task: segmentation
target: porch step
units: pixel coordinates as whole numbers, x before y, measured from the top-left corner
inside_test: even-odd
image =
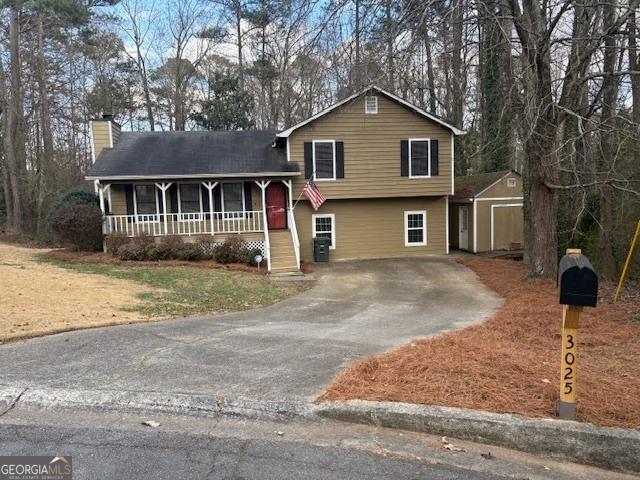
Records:
[[[276,274],[298,272],[298,270],[293,242],[290,230],[269,231],[271,263],[271,273]]]

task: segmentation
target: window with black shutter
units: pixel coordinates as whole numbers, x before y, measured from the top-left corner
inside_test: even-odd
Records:
[[[409,142],[409,177],[426,177],[430,176],[430,143],[429,139],[411,139]]]
[[[335,140],[319,140],[313,142],[313,164],[315,175],[315,180],[336,180],[336,165],[335,144]]]

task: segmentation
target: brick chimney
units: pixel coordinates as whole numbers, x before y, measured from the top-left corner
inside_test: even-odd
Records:
[[[92,163],[95,163],[95,160],[104,149],[113,147],[117,141],[121,131],[121,126],[113,120],[113,115],[109,113],[104,113],[100,119],[92,119],[90,122],[91,137],[92,145]]]

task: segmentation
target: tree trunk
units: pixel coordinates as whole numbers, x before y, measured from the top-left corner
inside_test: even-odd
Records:
[[[23,104],[21,79],[20,28],[20,16],[19,7],[13,6],[10,11],[9,39],[10,77],[10,93],[7,116],[7,133],[5,137],[5,173],[8,177],[8,182],[11,195],[11,207],[12,215],[7,224],[7,230],[14,233],[21,233],[23,217],[21,195],[21,182],[20,175],[25,159],[25,149],[23,127]]]
[[[427,73],[427,77],[429,96],[429,106],[431,113],[436,113],[437,104],[435,82],[435,76],[433,66],[432,54],[430,42],[429,38],[425,38],[424,42],[426,53]],[[425,35],[427,37],[426,32]]]
[[[638,63],[637,39],[638,27],[636,21],[636,13],[633,9],[628,20],[629,40],[629,69],[633,72],[630,76],[631,80],[632,98],[632,114],[633,122],[640,125],[640,73],[637,73],[640,67]]]
[[[605,35],[604,44],[602,99],[602,126],[600,136],[600,153],[598,157],[597,173],[605,176],[614,167],[616,151],[615,136],[615,120],[618,91],[618,81],[615,73],[617,58],[617,51],[616,40],[613,34],[609,32]],[[612,187],[606,183],[602,183],[599,187],[599,267],[601,276],[608,279],[613,279],[617,277],[617,271],[612,244],[614,192]],[[605,31],[609,31],[615,20],[615,0],[610,2],[603,6]]]
[[[354,0],[355,6],[355,25],[354,29],[355,45],[355,54],[354,77],[353,83],[354,87],[354,90],[358,91],[362,88],[361,65],[361,45],[360,8],[360,0]]]
[[[42,149],[42,157],[39,162],[41,168],[36,173],[37,177],[36,181],[37,185],[36,214],[36,230],[38,234],[43,234],[44,209],[44,205],[47,188],[46,184],[50,177],[50,173],[54,158],[54,149],[51,123],[46,70],[46,63],[44,51],[44,29],[42,12],[38,12],[36,17],[37,27],[37,62],[36,75],[38,87],[40,121],[43,151]]]
[[[391,92],[395,92],[395,69],[394,52],[395,30],[393,25],[392,6],[392,0],[386,0],[385,5],[386,35],[387,62],[388,76],[388,87]]]

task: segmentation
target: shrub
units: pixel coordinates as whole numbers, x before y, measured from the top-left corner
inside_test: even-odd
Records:
[[[124,235],[111,235],[106,238],[105,243],[106,241],[106,247],[107,251],[113,255],[118,255],[118,250],[121,246],[131,242],[130,238]]]
[[[137,243],[133,241],[122,245],[117,249],[117,255],[121,260],[132,261],[141,261],[146,259],[146,251]]]
[[[74,205],[90,205],[99,206],[99,199],[97,195],[85,187],[75,187],[60,195],[52,205],[49,210],[49,219],[61,208],[68,208]]]
[[[246,250],[244,244],[236,237],[230,237],[225,240],[225,242],[217,247],[214,252],[214,258],[216,262],[224,264],[235,263],[239,263],[243,261],[243,251]]]
[[[242,262],[245,263],[249,265],[257,265],[254,260],[257,254],[258,255],[262,255],[262,253],[261,249],[257,248],[245,248],[243,253],[242,254]]]
[[[203,253],[199,245],[195,243],[183,243],[175,252],[176,258],[189,261],[198,260],[203,258]]]
[[[100,208],[96,205],[84,204],[73,204],[54,211],[50,218],[50,228],[59,241],[72,245],[77,249],[82,250],[99,250],[102,245],[102,216]]]
[[[145,251],[148,260],[156,261],[165,260],[169,259],[174,258],[175,252],[169,244],[162,242],[164,243],[160,243],[149,245]]]

